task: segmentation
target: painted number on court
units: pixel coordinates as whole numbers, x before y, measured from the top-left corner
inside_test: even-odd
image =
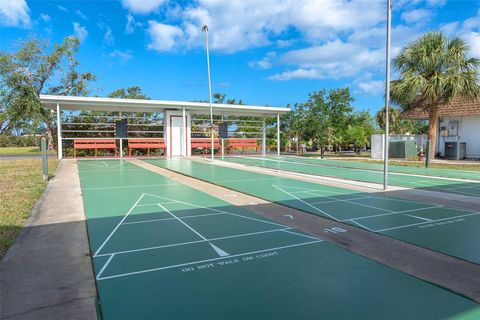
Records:
[[[324,228],[324,232],[329,233],[334,233],[334,234],[347,232],[348,231],[340,227],[333,227],[331,228]]]

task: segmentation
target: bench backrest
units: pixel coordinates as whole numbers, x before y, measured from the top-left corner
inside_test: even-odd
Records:
[[[84,145],[95,144],[100,145],[98,144],[105,145],[116,145],[116,140],[114,139],[74,139],[74,145]]]
[[[229,145],[233,146],[234,145],[249,145],[256,146],[257,144],[257,139],[229,139],[228,141]]]
[[[211,138],[192,138],[191,141],[191,146],[194,147],[207,147],[211,145]],[[220,139],[216,138],[215,140],[214,138],[214,146],[217,146],[217,148],[220,144]]]
[[[164,139],[163,138],[157,139],[151,139],[133,138],[129,138],[128,140],[128,144],[131,146],[135,145],[138,146],[146,145],[153,146],[164,147],[165,145]]]

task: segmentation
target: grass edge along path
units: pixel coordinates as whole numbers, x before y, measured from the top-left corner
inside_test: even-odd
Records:
[[[14,243],[17,236],[22,229],[24,224],[30,215],[33,207],[45,191],[47,184],[42,178],[41,163],[41,159],[25,159],[21,160],[4,160],[0,161],[0,196],[0,260],[2,260],[9,248]],[[52,177],[54,172],[60,162],[56,159],[49,159],[49,176]]]

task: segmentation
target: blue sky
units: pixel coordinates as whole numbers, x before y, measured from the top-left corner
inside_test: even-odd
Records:
[[[308,0],[184,1],[152,0],[90,1],[44,1],[0,0],[0,48],[4,51],[14,51],[16,41],[35,35],[55,43],[72,34],[77,35],[82,41],[78,56],[81,70],[93,72],[98,78],[91,95],[105,96],[117,88],[138,85],[152,98],[166,100],[189,100],[208,99],[204,38],[200,27],[208,23],[209,29],[213,91],[226,93],[229,98],[242,98],[247,104],[282,106],[305,101],[310,91],[349,86],[356,101],[354,105],[357,110],[368,109],[373,113],[383,105],[386,0],[343,1],[339,0]],[[462,36],[470,43],[472,56],[480,57],[480,1],[410,0],[393,0],[392,53],[397,53],[402,46],[428,30],[443,30],[448,34]]]

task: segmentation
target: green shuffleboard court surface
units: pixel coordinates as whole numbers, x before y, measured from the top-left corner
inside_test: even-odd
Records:
[[[353,168],[334,166],[330,164],[324,164],[324,160],[293,157],[257,156],[259,157],[235,156],[222,158],[225,161],[247,165],[256,166],[280,170],[345,179],[372,183],[383,184],[383,172],[377,170]],[[452,193],[461,195],[476,196],[480,196],[480,183],[450,180],[446,179],[423,176],[416,176],[404,173],[395,173],[389,172],[389,184],[395,186],[413,188],[418,188],[435,191]]]
[[[78,161],[85,212],[102,317],[107,319],[434,319],[452,318],[473,312],[478,305],[470,300],[352,253],[288,227],[229,204],[209,195],[121,160],[95,161]]]
[[[480,171],[464,170],[457,169],[435,168],[413,167],[412,166],[389,164],[389,171],[393,172],[420,175],[461,179],[474,180],[480,180]],[[276,158],[302,163],[309,163],[318,164],[326,166],[341,167],[347,168],[383,171],[383,164],[363,161],[355,161],[339,159],[323,159],[316,157],[305,157],[289,155],[280,157],[274,156],[265,156],[265,158],[275,159]]]
[[[145,161],[159,166],[206,181],[264,199],[338,221],[361,227],[370,231],[379,233],[469,261],[480,263],[480,248],[478,244],[478,236],[480,232],[480,212],[476,212],[417,202],[384,197],[382,193],[365,193],[287,178],[278,177],[267,174],[262,174],[183,159],[156,159]]]

